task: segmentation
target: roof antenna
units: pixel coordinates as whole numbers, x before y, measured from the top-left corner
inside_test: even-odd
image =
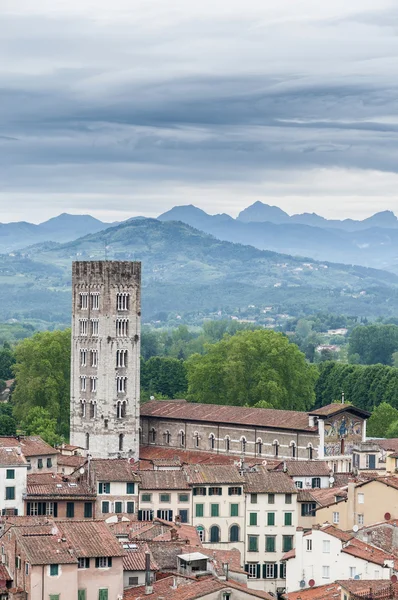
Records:
[[[343,405],[345,402],[345,398],[344,391],[342,391],[341,402]]]

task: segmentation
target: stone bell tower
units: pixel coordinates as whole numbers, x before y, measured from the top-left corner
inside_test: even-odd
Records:
[[[141,273],[141,263],[124,261],[81,261],[72,263],[72,343],[71,366],[71,401],[70,434],[71,444],[83,447],[93,458],[138,458],[139,441],[140,357]]]

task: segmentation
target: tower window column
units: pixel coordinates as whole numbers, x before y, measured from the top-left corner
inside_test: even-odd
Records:
[[[91,367],[98,367],[98,350],[91,350]]]
[[[88,326],[88,319],[79,319],[79,335],[82,336],[87,336]]]
[[[99,292],[94,292],[90,294],[91,300],[91,309],[94,310],[99,310]]]
[[[127,377],[117,377],[116,379],[117,389],[117,393],[126,393],[127,385]]]
[[[80,390],[83,392],[87,391],[86,390],[86,376],[80,376]]]
[[[97,391],[97,377],[90,377],[90,390],[91,392],[96,393]]]
[[[80,304],[79,302],[80,309],[84,310],[88,309],[88,293],[86,292],[82,292],[84,293],[80,293]]]
[[[116,319],[116,336],[119,337],[126,337],[128,336],[128,332],[129,326],[128,328],[129,323],[128,319]]]
[[[87,350],[85,349],[80,349],[80,363],[81,367],[86,367],[87,363]]]
[[[99,334],[99,319],[91,319],[91,335],[94,336],[98,336]]]
[[[127,349],[120,349],[122,350],[117,350],[116,357],[116,367],[119,368],[123,368],[127,367],[127,353],[128,353]]]
[[[129,300],[130,294],[128,293],[118,293],[117,296],[117,310],[120,311],[125,311],[129,310]]]

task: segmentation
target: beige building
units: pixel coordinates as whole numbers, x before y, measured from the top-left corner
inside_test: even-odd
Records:
[[[57,473],[57,465],[58,451],[43,440],[38,436],[15,436],[13,437],[0,437],[0,447],[9,448],[16,448],[18,452],[24,456],[28,464],[28,472],[35,473]]]
[[[369,480],[358,484],[352,483],[348,483],[347,498],[320,508],[316,509],[316,522],[321,524],[326,522],[338,524],[341,529],[346,530],[351,530],[355,525],[359,527],[367,526],[384,521],[398,518],[398,477],[392,476],[386,476]]]
[[[185,472],[178,470],[157,470],[155,471],[141,471],[137,473],[140,480],[140,485],[138,519],[140,521],[150,521],[157,518],[172,522],[177,519],[182,523],[187,523],[192,524],[191,490]]]
[[[85,261],[72,263],[72,342],[71,375],[71,445],[82,447],[95,458],[138,457],[139,396],[140,392],[140,326],[141,304],[141,264],[137,262],[95,261]]]

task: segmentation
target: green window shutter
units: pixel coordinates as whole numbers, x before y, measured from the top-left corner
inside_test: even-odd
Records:
[[[105,514],[109,513],[109,502],[107,501],[103,501],[102,504],[102,513]]]
[[[135,490],[135,484],[130,482],[129,481],[126,485],[126,490],[127,494],[134,494]]]
[[[127,502],[127,513],[129,514],[133,514],[134,512],[134,502]]]
[[[7,469],[6,472],[6,479],[15,479],[15,470],[13,469]]]
[[[86,591],[85,589],[82,589],[78,590],[78,600],[86,600]]]
[[[115,507],[114,512],[118,514],[122,513],[122,502],[117,501],[116,503],[115,501]]]
[[[203,517],[204,515],[204,505],[202,504],[196,504],[195,507],[195,516],[198,517]]]
[[[99,486],[99,494],[102,494],[103,492],[103,485],[100,481]]]
[[[275,513],[271,512],[267,513],[267,525],[270,526],[274,526],[275,524]]]
[[[249,524],[252,526],[256,526],[257,524],[257,513],[250,513],[250,519]]]
[[[85,502],[84,505],[84,517],[87,518],[92,518],[92,503],[90,502]]]
[[[211,504],[211,516],[214,517],[218,517],[219,515],[219,505],[217,504]]]
[[[108,589],[100,589],[99,592],[98,600],[108,600]]]
[[[50,594],[49,599],[50,600],[60,600],[60,595],[58,594]]]
[[[67,518],[74,518],[74,502],[67,502],[66,510],[66,514]]]
[[[108,567],[112,567],[112,557],[108,557]]]
[[[284,513],[284,522],[285,526],[291,526],[292,524],[292,513],[288,512]]]
[[[266,552],[275,552],[275,538],[272,536],[267,536],[266,539]]]
[[[230,507],[230,516],[238,516],[239,514],[239,505],[237,504],[231,504]]]

